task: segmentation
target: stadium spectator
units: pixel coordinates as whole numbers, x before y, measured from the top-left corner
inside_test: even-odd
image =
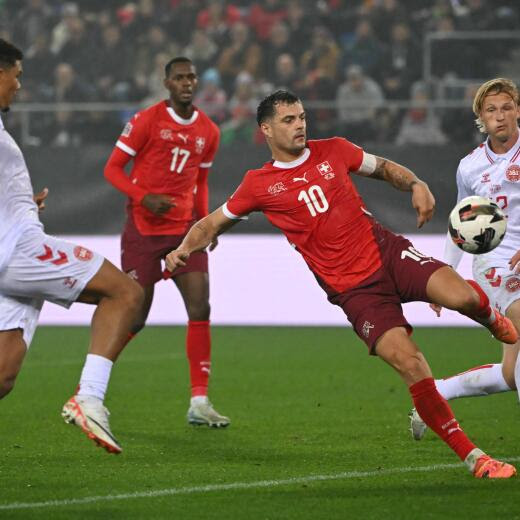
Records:
[[[40,138],[42,144],[47,144],[53,146],[77,146],[82,142],[83,126],[86,113],[63,109],[50,113],[45,113],[44,122],[35,125],[34,133],[36,137]],[[54,70],[54,82],[47,98],[47,102],[62,103],[92,102],[95,92],[93,87],[79,79],[73,67],[67,63],[59,63]]]
[[[262,53],[260,45],[251,38],[250,29],[244,22],[237,22],[232,27],[230,31],[230,41],[228,45],[224,46],[220,55],[218,62],[218,67],[225,90],[229,92],[239,73],[243,71],[247,72],[255,78],[260,74],[262,59]]]
[[[193,31],[189,44],[183,49],[182,54],[187,57],[190,58],[198,70],[203,71],[213,66],[216,61],[219,51],[218,47],[208,34],[204,30],[198,29]]]
[[[91,39],[87,31],[86,22],[79,17],[72,17],[69,26],[72,32],[57,55],[58,61],[70,64],[82,80],[87,82],[93,78],[96,73],[96,65],[92,57],[96,50],[96,42]]]
[[[61,7],[61,17],[59,22],[52,28],[51,46],[51,50],[55,55],[59,54],[63,47],[75,31],[78,25],[79,13],[79,9],[76,3],[72,2],[65,2]]]
[[[298,98],[286,91],[278,91],[264,99],[258,107],[257,120],[272,154],[272,159],[259,168],[246,173],[242,182],[225,204],[193,226],[179,246],[165,257],[167,268],[174,274],[222,233],[255,211],[262,211],[273,225],[282,231],[291,245],[301,254],[331,303],[342,308],[360,339],[367,345],[370,354],[377,355],[397,372],[407,386],[418,413],[439,437],[456,453],[476,478],[511,478],[517,473],[514,466],[492,459],[472,443],[462,430],[447,403],[437,391],[428,362],[411,337],[412,329],[404,317],[401,304],[407,301],[426,301],[446,306],[468,316],[488,328],[498,339],[514,345],[519,336],[510,320],[492,309],[487,298],[478,284],[471,280],[467,282],[447,265],[417,251],[411,242],[379,225],[368,212],[350,177],[351,173],[385,181],[395,188],[410,193],[419,228],[433,217],[435,201],[427,185],[406,168],[394,162],[368,153],[343,138],[307,140],[304,108]]]
[[[276,63],[279,55],[286,53],[292,54],[292,50],[290,42],[290,33],[286,24],[282,21],[278,21],[272,25],[270,34],[268,39],[263,46],[263,77],[269,81],[273,82],[276,71]]]
[[[416,85],[412,97],[412,107],[405,114],[403,119],[395,142],[398,146],[414,144],[415,145],[441,145],[446,143],[447,139],[441,129],[440,119],[432,109],[428,107],[429,96],[426,89],[420,85]]]
[[[99,101],[125,101],[130,98],[129,93],[131,86],[128,75],[130,55],[129,50],[122,39],[121,34],[121,29],[116,25],[108,25],[103,30],[99,49],[97,54],[96,65],[96,83],[97,97]]]
[[[276,88],[274,90],[282,89],[284,90],[299,91],[300,84],[297,67],[295,60],[291,53],[283,53],[278,56],[275,66],[275,75],[273,79],[273,83]]]
[[[336,103],[339,122],[340,135],[359,142],[374,140],[379,121],[376,117],[378,110],[383,104],[384,98],[380,86],[372,79],[365,75],[361,67],[357,65],[350,65],[345,72],[346,80],[338,87],[336,95]]]
[[[227,97],[225,92],[220,85],[220,76],[217,69],[213,68],[206,69],[201,77],[201,84],[195,97],[195,105],[202,110],[214,121],[219,124],[225,120],[227,112]]]
[[[222,124],[221,128],[222,134],[222,144],[229,144],[233,142],[244,142],[251,143],[255,132],[254,117],[255,112],[258,101],[255,95],[255,85],[253,77],[247,71],[243,71],[237,76],[235,90],[229,102],[228,107],[230,118]]]
[[[169,92],[169,98],[139,112],[127,123],[105,167],[105,177],[116,188],[128,196],[127,219],[121,242],[121,264],[124,271],[144,288],[145,298],[137,324],[132,331],[134,335],[144,328],[153,299],[155,284],[163,279],[161,262],[167,252],[178,245],[196,218],[200,218],[208,214],[208,174],[219,144],[219,130],[209,117],[192,104],[197,78],[193,64],[185,56],[169,60],[165,68],[164,86]],[[190,424],[204,424],[215,427],[225,427],[231,422],[228,418],[217,413],[208,399],[208,385],[211,366],[211,353],[208,257],[206,252],[200,252],[187,268],[174,274],[172,278],[184,301],[188,317],[186,340],[186,350],[190,368],[191,398],[187,419]],[[132,160],[133,164],[129,178],[124,169]]]
[[[387,99],[392,99],[405,100],[410,98],[410,85],[419,79],[421,74],[421,57],[419,53],[420,46],[418,42],[413,39],[411,34],[410,27],[405,23],[399,22],[391,27],[391,38],[386,50],[385,57],[381,72],[382,82],[381,82]]]
[[[361,19],[357,25],[352,41],[344,46],[344,54],[343,65],[359,65],[365,72],[369,76],[377,80],[380,76],[380,69],[385,50],[384,47],[374,33],[371,23],[366,19]]]
[[[37,212],[44,208],[48,189],[34,196],[30,178],[20,149],[0,123],[1,168],[2,185],[11,187],[2,191],[0,202],[1,243],[0,252],[0,398],[5,397],[12,389],[34,334],[43,302],[50,301],[67,308],[75,301],[97,305],[91,324],[91,341],[76,394],[65,403],[61,414],[66,421],[79,427],[93,440],[111,453],[121,453],[121,447],[111,432],[108,419],[109,414],[103,403],[113,365],[126,344],[128,335],[136,319],[144,295],[138,285],[101,256],[83,247],[45,234]],[[6,41],[0,39],[0,111],[7,111],[20,85],[22,53]]]
[[[308,42],[311,41],[314,18],[313,17],[313,3],[305,5],[300,0],[289,0],[287,3],[287,14],[285,22],[290,32],[290,41],[291,51],[293,55],[298,62],[303,52],[308,46]]]
[[[396,0],[382,0],[379,4],[375,6],[368,17],[374,32],[382,43],[390,43],[393,27],[397,24],[407,25],[408,15],[408,11],[404,4]]]
[[[254,30],[259,41],[262,42],[266,40],[270,37],[273,26],[277,23],[285,19],[286,13],[285,3],[280,0],[262,0],[253,3],[250,9],[249,16],[249,24]]]
[[[208,7],[199,12],[196,23],[197,28],[204,30],[219,46],[223,45],[229,33],[234,25],[242,19],[239,9],[234,5],[222,0],[208,0]]]
[[[25,47],[32,45],[39,35],[43,34],[48,32],[52,11],[49,5],[43,0],[25,0],[25,5],[19,7],[12,22],[13,32],[16,36],[17,40]]]
[[[156,57],[160,54],[168,54],[169,56],[178,54],[179,48],[177,42],[168,37],[162,26],[158,25],[153,25],[139,42],[139,44],[134,52],[133,71],[137,84],[141,86],[147,84],[152,74],[156,74]],[[161,72],[159,78],[163,77]]]

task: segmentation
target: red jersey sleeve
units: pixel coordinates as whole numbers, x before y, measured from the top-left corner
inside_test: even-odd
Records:
[[[116,144],[116,146],[128,154],[133,157],[142,149],[148,140],[150,133],[149,131],[151,118],[148,111],[136,113],[130,121],[125,126]]]
[[[226,216],[231,219],[244,218],[250,213],[261,209],[254,189],[254,177],[251,172],[247,172],[242,182],[223,206],[223,210]]]
[[[343,138],[337,137],[339,138],[335,138],[337,150],[341,156],[350,173],[351,172],[358,171],[361,166],[363,159],[363,149],[360,147]]]
[[[211,142],[204,156],[200,165],[200,168],[210,168],[212,165],[215,156],[217,152],[220,140],[220,130],[216,125],[212,125],[212,135]]]

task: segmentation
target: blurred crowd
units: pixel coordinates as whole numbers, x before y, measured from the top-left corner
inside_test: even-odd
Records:
[[[68,2],[53,0],[0,0],[0,34],[24,49],[24,87],[19,100],[27,103],[86,102],[131,103],[142,107],[167,97],[162,82],[164,65],[171,57],[187,55],[196,65],[200,80],[196,101],[221,127],[223,143],[259,140],[254,117],[258,100],[275,88],[291,89],[307,103],[312,137],[344,135],[358,142],[394,142],[398,144],[439,144],[471,140],[474,134],[470,109],[430,110],[431,99],[471,101],[475,87],[470,81],[491,78],[519,54],[520,40],[458,40],[449,38],[456,31],[518,31],[520,19],[519,0],[261,0],[255,2],[212,0],[95,0]],[[121,111],[65,111],[31,113],[29,131],[25,128],[24,142],[36,145],[63,146],[93,142],[113,142],[129,114]],[[423,56],[424,36],[431,31],[444,34],[432,47],[431,68],[433,82],[425,83]],[[396,101],[409,101],[409,107],[404,106]]]

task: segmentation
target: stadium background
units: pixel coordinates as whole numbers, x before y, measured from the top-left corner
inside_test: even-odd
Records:
[[[48,233],[75,237],[118,263],[118,236],[124,220],[124,197],[103,180],[103,166],[124,123],[137,110],[166,96],[162,83],[164,63],[174,55],[186,55],[196,63],[201,82],[195,102],[220,124],[223,141],[210,176],[210,207],[215,208],[234,190],[245,170],[270,158],[253,117],[259,99],[277,87],[293,89],[303,100],[309,115],[309,137],[345,136],[373,153],[389,157],[410,167],[428,182],[437,200],[437,213],[424,232],[419,238],[423,251],[441,257],[447,216],[456,198],[454,175],[458,161],[483,139],[474,126],[470,105],[476,86],[492,76],[520,77],[520,8],[516,0],[362,0],[225,2],[218,0],[166,0],[61,2],[53,0],[5,0],[0,3],[1,34],[25,50],[23,88],[11,113],[3,119],[22,147],[37,191],[47,185],[51,191],[47,210],[42,216]],[[306,269],[286,245],[262,216],[255,215],[248,223],[237,226],[212,257],[212,302],[214,323],[343,324],[345,319],[328,305]],[[357,183],[368,207],[378,219],[395,230],[413,236],[416,221],[407,196],[380,183],[362,180]],[[166,283],[160,285],[151,318],[151,323],[183,323],[186,312]],[[70,314],[48,304],[42,316],[42,323],[86,323],[91,313],[80,305]],[[452,317],[435,321],[420,304],[410,313],[417,324],[470,324]],[[257,301],[238,313],[236,303],[252,292],[258,295]]]

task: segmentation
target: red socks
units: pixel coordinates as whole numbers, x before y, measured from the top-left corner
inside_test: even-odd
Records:
[[[482,323],[488,323],[490,320],[494,322],[494,314],[492,309],[491,309],[489,300],[486,294],[483,290],[478,283],[473,280],[465,280],[478,293],[480,300],[479,307],[476,313],[472,316],[468,316]]]
[[[409,387],[410,392],[416,409],[422,419],[442,440],[448,444],[453,451],[464,461],[469,453],[476,447],[467,437],[460,427],[452,411],[447,402],[438,392],[433,378],[426,378]]]
[[[190,368],[191,392],[192,397],[199,396],[206,396],[211,365],[211,348],[210,325],[210,321],[193,321],[189,320],[188,324],[186,340],[186,350]]]

